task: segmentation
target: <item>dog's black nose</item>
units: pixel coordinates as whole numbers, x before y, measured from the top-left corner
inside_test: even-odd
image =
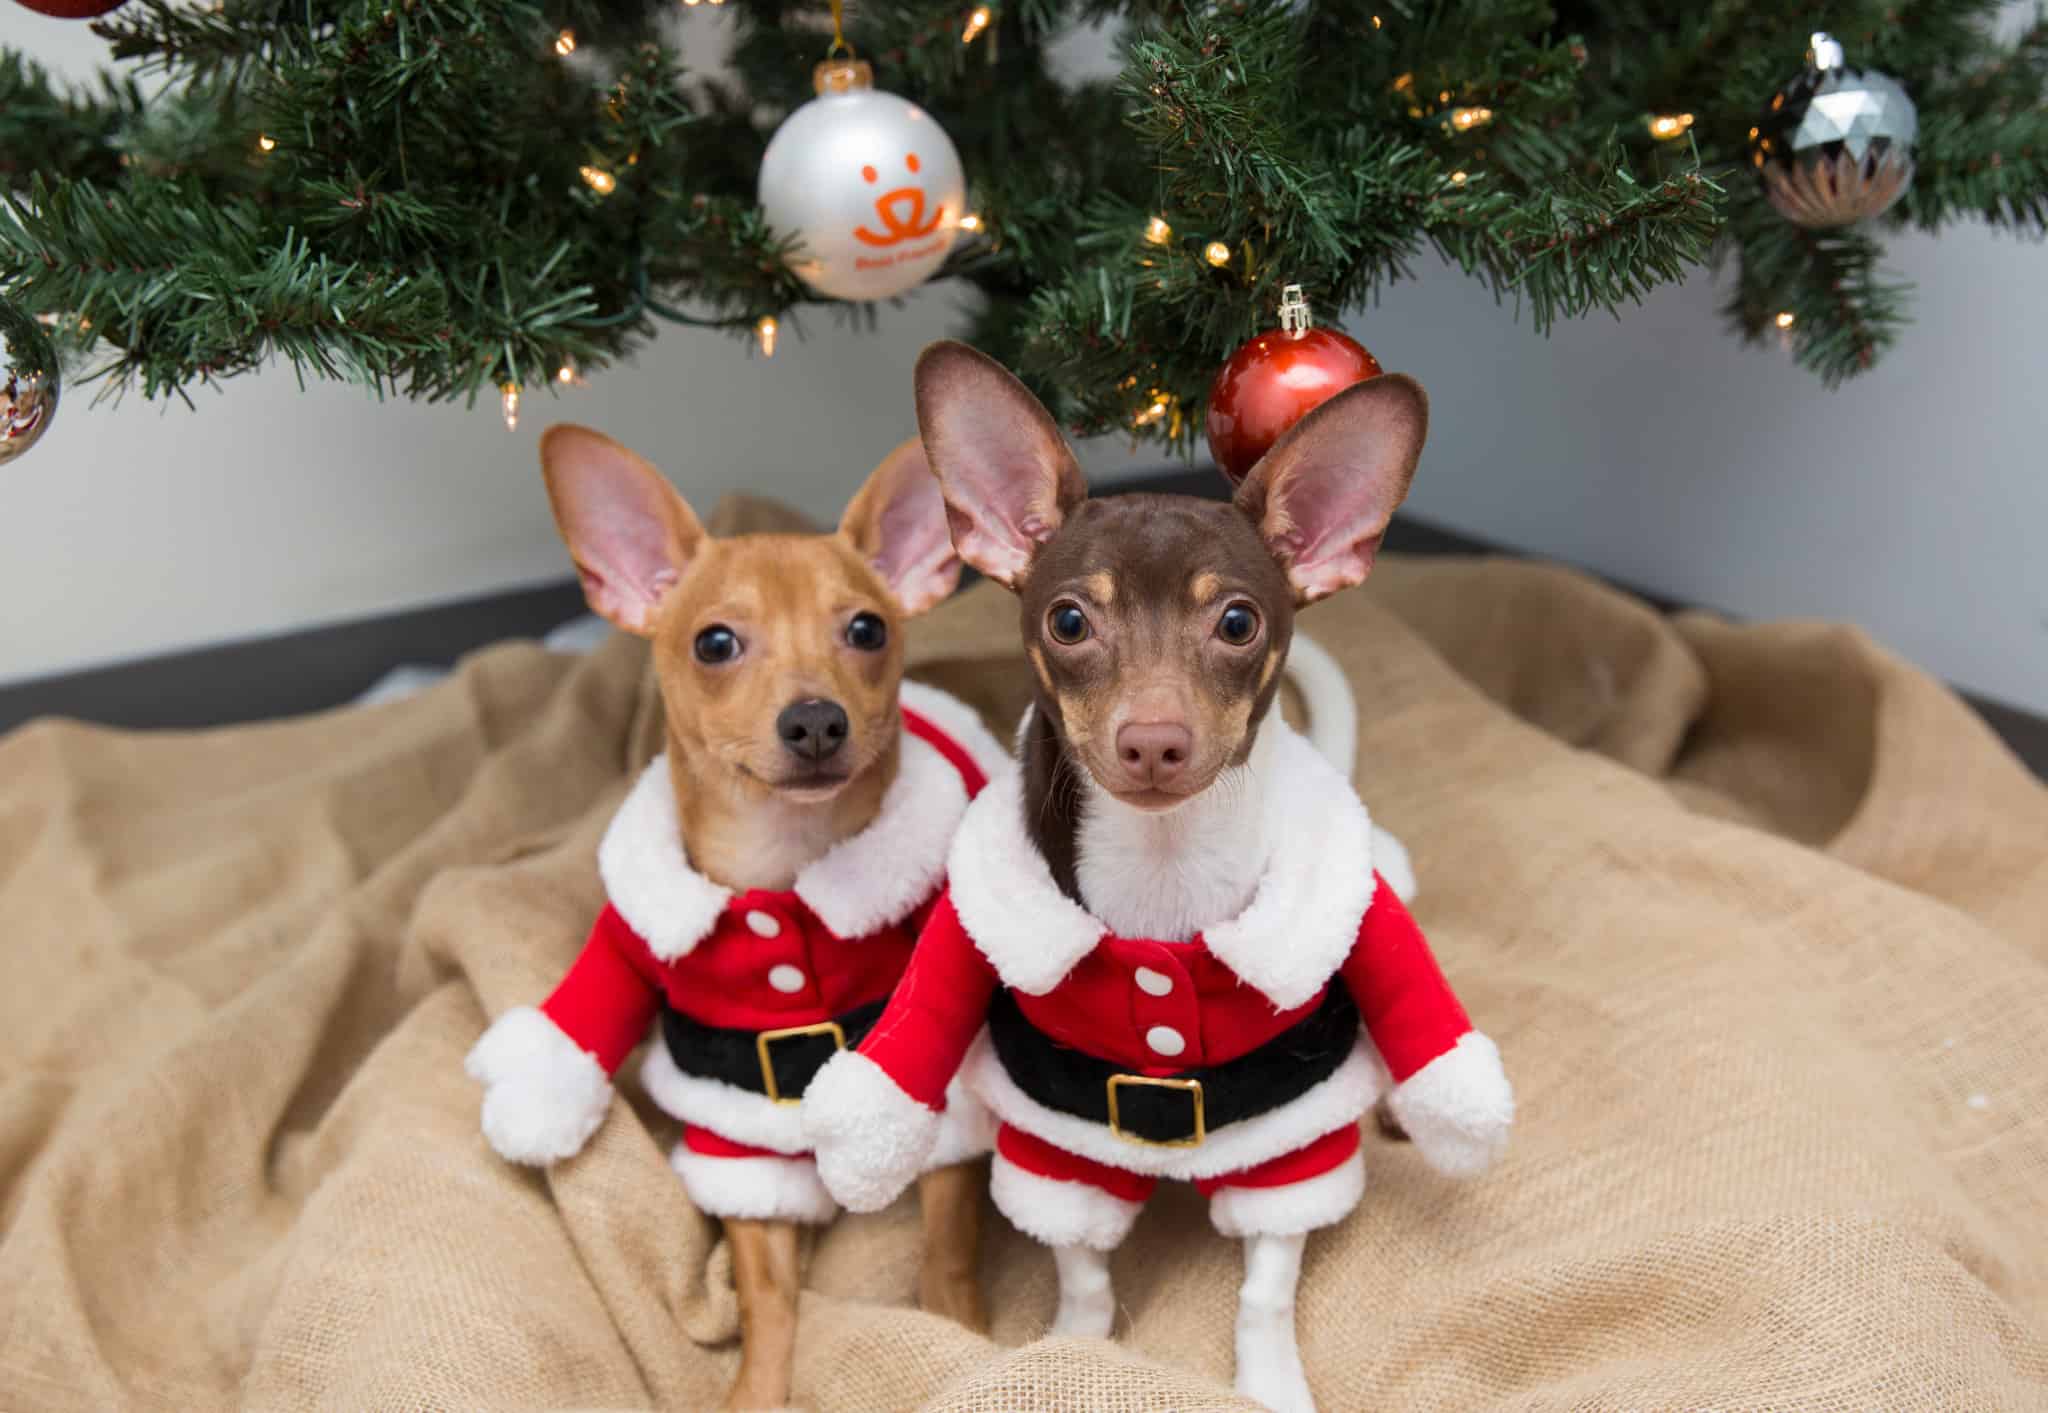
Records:
[[[836,753],[846,740],[849,728],[848,716],[842,706],[833,701],[815,699],[791,703],[777,717],[777,731],[786,748],[801,759],[821,761]]]

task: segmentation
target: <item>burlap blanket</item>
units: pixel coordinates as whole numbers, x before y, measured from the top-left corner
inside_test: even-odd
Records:
[[[1522,1105],[1507,1163],[1475,1184],[1438,1179],[1408,1149],[1368,1136],[1369,1193],[1352,1220],[1311,1240],[1299,1314],[1306,1360],[1323,1408],[1875,1409],[2048,1407],[2048,795],[1944,689],[1842,628],[1672,622],[1576,576],[1528,564],[1397,561],[1306,620],[1358,686],[1362,790],[1419,865],[1419,916],[1480,1024],[1501,1041]],[[159,736],[39,723],[0,744],[0,1408],[705,1407],[735,1369],[735,1306],[717,1227],[693,1211],[664,1161],[673,1128],[632,1090],[582,1156],[543,1176],[510,1168],[484,1147],[462,1054],[493,1013],[544,994],[600,906],[593,854],[603,825],[658,733],[641,646],[622,638],[584,660],[502,645],[417,699],[278,724]],[[1116,1343],[1042,1340],[1055,1295],[1050,1257],[991,1213],[983,1269],[996,1327],[987,1341],[910,1309],[918,1241],[912,1207],[837,1223],[810,1250],[796,1389],[814,1409],[1241,1408],[1228,1389],[1238,1256],[1189,1192],[1163,1189],[1114,1263],[1124,1316]],[[914,632],[915,670],[1011,721],[1025,691],[1009,599],[982,588],[951,603]]]

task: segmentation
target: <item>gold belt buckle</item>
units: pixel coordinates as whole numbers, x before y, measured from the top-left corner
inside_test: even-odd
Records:
[[[1201,1145],[1206,1138],[1204,1089],[1201,1080],[1184,1078],[1158,1078],[1120,1073],[1110,1076],[1107,1082],[1107,1096],[1110,1129],[1115,1136],[1126,1142],[1144,1146],[1167,1148],[1189,1148]],[[1154,1140],[1124,1130],[1120,1127],[1118,1089],[1123,1085],[1144,1086],[1189,1092],[1193,1099],[1193,1134],[1188,1139]]]
[[[785,1098],[781,1094],[771,1055],[771,1047],[775,1042],[786,1039],[830,1034],[834,1040],[836,1049],[845,1050],[845,1038],[842,1026],[837,1021],[830,1020],[818,1023],[759,1032],[757,1036],[757,1047],[766,1093],[772,1102],[784,1105],[801,1104],[801,1096]]]

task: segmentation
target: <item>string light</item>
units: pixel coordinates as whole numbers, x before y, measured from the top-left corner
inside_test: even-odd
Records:
[[[1229,247],[1219,240],[1213,240],[1205,245],[1204,256],[1208,263],[1219,268],[1228,264],[1231,254]]]
[[[959,230],[971,233],[980,232],[983,228],[983,221],[977,214],[969,213],[961,216],[957,222],[957,226]]]
[[[561,385],[587,386],[587,380],[583,378],[572,359],[566,359],[556,372],[556,381]]]
[[[1371,18],[1372,27],[1376,30],[1382,29],[1383,24],[1382,18],[1378,15],[1373,15]]]
[[[772,316],[764,316],[756,322],[755,330],[759,347],[763,357],[772,359],[775,354],[779,330],[778,321]]]
[[[573,29],[565,28],[558,33],[554,42],[554,48],[557,54],[565,57],[573,53],[578,45]]]
[[[616,178],[609,172],[602,168],[591,165],[584,165],[579,168],[582,179],[590,188],[602,196],[609,196],[616,188]]]
[[[501,385],[501,404],[505,427],[508,432],[517,430],[520,401],[520,390],[517,384],[509,381]]]
[[[1453,185],[1462,185],[1468,180],[1468,174],[1461,169],[1451,172],[1449,179]]]
[[[260,134],[257,140],[257,146],[261,152],[268,153],[274,150],[277,145],[276,139],[267,134]]]
[[[963,29],[962,44],[971,44],[989,25],[992,19],[992,11],[988,5],[978,5],[969,15]]]
[[[1163,245],[1172,239],[1173,232],[1171,226],[1160,216],[1154,215],[1148,220],[1143,237],[1149,243],[1155,245]]]
[[[1691,112],[1684,113],[1655,115],[1648,120],[1648,128],[1651,135],[1658,140],[1667,140],[1677,137],[1685,132],[1694,124],[1695,118]]]
[[[1492,109],[1482,106],[1456,108],[1450,115],[1450,120],[1454,128],[1460,132],[1465,132],[1489,122],[1493,116]]]
[[[1133,427],[1142,427],[1150,425],[1164,418],[1170,407],[1169,397],[1155,389],[1153,393],[1153,403],[1134,417]]]
[[[1788,330],[1796,323],[1796,318],[1793,312],[1788,310],[1778,312],[1775,318],[1776,327],[1782,330]]]

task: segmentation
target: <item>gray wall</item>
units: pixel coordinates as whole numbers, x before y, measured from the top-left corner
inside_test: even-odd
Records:
[[[1416,373],[1431,390],[1436,422],[1412,508],[1442,523],[1748,617],[1821,616],[1861,623],[1928,668],[1988,694],[2048,712],[2048,410],[2048,251],[1970,230],[1896,242],[1892,264],[1920,284],[1919,325],[1878,371],[1831,395],[1775,350],[1745,350],[1719,332],[1713,286],[1703,276],[1613,320],[1598,316],[1539,339],[1478,287],[1433,266],[1352,326],[1388,367]],[[532,434],[553,419],[587,421],[648,452],[702,505],[736,486],[783,496],[821,518],[834,515],[858,477],[911,428],[909,367],[921,343],[956,328],[964,291],[932,287],[867,338],[840,332],[825,317],[766,364],[718,336],[672,329],[637,362],[554,399],[531,395],[520,432],[507,435],[494,408],[425,408],[325,386],[301,394],[287,370],[235,381],[192,412],[131,399],[113,407],[75,388],[42,445],[0,474],[0,680],[289,628],[558,577],[566,571],[534,470]],[[8,7],[6,40],[79,74],[102,54],[85,28]],[[1105,478],[1159,461],[1117,439],[1084,449],[1091,470]]]

